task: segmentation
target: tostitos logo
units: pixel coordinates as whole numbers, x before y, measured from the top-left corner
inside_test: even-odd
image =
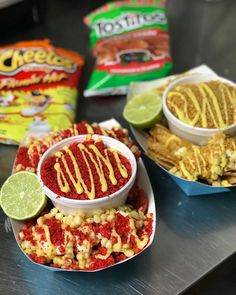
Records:
[[[0,52],[0,74],[9,75],[16,74],[25,66],[31,65],[32,66],[44,66],[58,70],[62,70],[73,73],[76,69],[75,63],[71,60],[60,55],[53,51],[47,51],[40,49],[35,50],[31,49],[8,49]]]
[[[160,12],[149,13],[133,12],[124,13],[116,18],[112,19],[103,19],[96,22],[95,27],[96,33],[98,37],[108,37],[116,34],[120,34],[124,32],[136,29],[141,28],[145,26],[156,24],[166,25],[167,24],[167,20],[164,13],[160,11]]]

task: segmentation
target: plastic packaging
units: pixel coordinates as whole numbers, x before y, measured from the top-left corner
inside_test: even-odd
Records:
[[[150,1],[140,0],[142,1],[135,0],[133,1],[118,1],[109,3],[94,11],[85,18],[85,23],[90,26],[91,30],[90,39],[96,61],[96,66],[93,72],[86,90],[84,94],[86,96],[120,94],[126,94],[129,82],[156,79],[168,75],[172,67],[169,46],[169,37],[167,20],[165,10],[164,1],[154,0]]]
[[[78,54],[68,50],[54,47],[49,40],[36,40],[32,41],[23,41],[8,46],[0,47],[0,142],[11,144],[19,144],[27,131],[40,132],[56,131],[60,129],[64,129],[70,126],[74,120],[75,114],[75,107],[77,95],[77,88],[83,62],[83,58]]]

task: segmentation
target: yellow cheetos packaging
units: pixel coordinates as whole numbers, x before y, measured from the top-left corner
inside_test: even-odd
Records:
[[[56,131],[60,129],[64,129],[71,125],[74,120],[76,100],[78,95],[77,90],[82,67],[84,62],[82,57],[76,53],[65,49],[54,47],[49,40],[36,40],[32,41],[24,41],[8,46],[0,47],[0,142],[10,144],[19,144],[27,131],[30,131],[35,133],[40,132]]]

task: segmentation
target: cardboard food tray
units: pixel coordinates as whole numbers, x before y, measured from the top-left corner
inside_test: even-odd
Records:
[[[224,192],[230,192],[230,188],[220,187],[215,187],[195,181],[191,181],[175,176],[168,171],[160,165],[156,164],[167,173],[188,196],[193,196],[211,194],[219,193]],[[147,82],[137,82],[131,83],[128,93],[127,98],[129,101],[133,96],[154,88],[159,87],[168,81],[168,80],[173,79],[177,76],[173,75],[160,79]],[[132,133],[133,133],[137,141],[146,153],[147,147],[147,134],[143,131],[136,129],[131,126]],[[209,74],[217,76],[215,72],[206,65],[202,65],[192,69],[187,72],[190,74]]]
[[[11,219],[11,223],[14,235],[17,243],[19,247],[26,257],[33,263],[45,269],[52,271],[56,271],[79,272],[95,272],[103,270],[117,265],[125,262],[133,258],[138,255],[149,247],[152,243],[154,238],[156,227],[156,216],[155,201],[150,181],[145,167],[143,162],[141,158],[138,161],[138,167],[137,182],[147,195],[148,199],[148,208],[147,212],[153,214],[153,222],[152,226],[153,230],[148,243],[146,247],[141,251],[137,254],[131,257],[105,268],[96,270],[67,270],[48,266],[36,263],[29,258],[24,252],[21,248],[19,243],[18,234],[20,230],[25,223]],[[114,119],[111,119],[100,123],[100,126],[107,128],[111,128],[116,126],[120,126],[118,122]],[[30,136],[34,136],[35,138],[35,134],[28,133],[25,138],[21,144],[21,146],[24,145],[25,140]],[[47,133],[39,133],[38,136],[43,137],[47,135]]]

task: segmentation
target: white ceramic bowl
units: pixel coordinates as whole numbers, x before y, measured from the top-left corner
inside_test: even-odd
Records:
[[[97,208],[103,208],[116,207],[125,204],[127,196],[129,191],[132,187],[135,181],[137,170],[137,163],[135,158],[133,154],[129,148],[125,145],[119,141],[110,137],[97,135],[93,135],[92,138],[93,140],[101,139],[107,147],[115,148],[129,160],[132,169],[132,173],[130,178],[124,187],[114,193],[104,197],[96,199],[90,200],[76,200],[63,197],[58,195],[53,192],[47,187],[44,184],[41,178],[41,168],[43,163],[46,159],[54,154],[65,146],[77,142],[83,142],[86,138],[87,135],[80,135],[68,138],[57,143],[47,150],[42,157],[39,162],[37,170],[37,174],[44,192],[51,200],[55,207],[59,209],[63,214],[67,215],[71,214],[75,214],[82,211],[87,212]]]
[[[231,125],[226,128],[222,129],[212,128],[213,129],[208,128],[204,128],[194,127],[185,123],[181,121],[171,113],[168,107],[167,102],[167,97],[170,90],[178,85],[185,84],[191,84],[201,82],[205,82],[213,80],[216,80],[236,86],[236,84],[229,80],[219,77],[215,75],[211,75],[193,74],[193,75],[180,78],[174,81],[168,85],[163,94],[163,111],[166,118],[168,122],[169,128],[172,132],[180,137],[185,139],[195,144],[201,145],[206,144],[211,137],[215,134],[221,130],[227,134],[232,135],[236,133],[236,124]]]

